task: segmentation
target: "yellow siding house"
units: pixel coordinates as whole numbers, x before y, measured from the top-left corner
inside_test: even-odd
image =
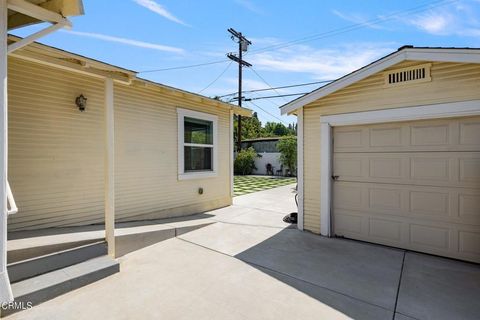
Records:
[[[138,78],[134,72],[33,42],[9,56],[9,159],[8,178],[19,212],[9,217],[9,231],[28,230],[55,227],[84,225],[105,222],[105,208],[115,210],[115,221],[129,221],[172,217],[192,214],[230,205],[232,201],[232,118],[234,113],[249,116],[251,111],[215,100]],[[10,37],[11,43],[19,40],[14,37]]]

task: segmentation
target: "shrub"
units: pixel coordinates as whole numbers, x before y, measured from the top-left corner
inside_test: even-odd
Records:
[[[261,156],[256,153],[256,152],[253,147],[250,147],[246,149],[243,149],[239,152],[238,153],[236,158],[234,162],[234,170],[235,174],[242,175],[247,175],[252,174],[253,170],[256,169],[254,161],[256,160],[254,159]]]
[[[282,137],[279,141],[277,145],[277,150],[281,153],[280,158],[280,162],[289,169],[290,175],[296,173],[297,157],[297,141],[295,136],[289,136],[285,137]]]

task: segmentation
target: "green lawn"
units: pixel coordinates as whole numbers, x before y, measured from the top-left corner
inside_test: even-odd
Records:
[[[290,178],[267,176],[234,176],[234,195],[237,196],[255,192],[269,189],[289,184],[296,183],[296,178]]]

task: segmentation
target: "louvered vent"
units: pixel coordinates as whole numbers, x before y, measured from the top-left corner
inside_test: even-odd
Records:
[[[431,64],[422,64],[424,65],[419,65],[400,69],[392,70],[385,73],[385,85],[390,86],[413,83],[426,82],[431,81],[430,70]]]

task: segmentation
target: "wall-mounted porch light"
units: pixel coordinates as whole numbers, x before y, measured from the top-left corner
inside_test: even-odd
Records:
[[[78,107],[81,112],[85,111],[87,102],[87,98],[82,94],[77,97],[76,96],[75,103],[77,107]]]

